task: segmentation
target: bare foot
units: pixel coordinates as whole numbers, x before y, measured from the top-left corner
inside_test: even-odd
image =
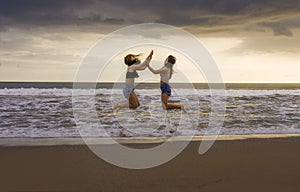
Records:
[[[112,114],[113,112],[116,116],[116,114],[119,110],[120,108],[119,104],[116,104],[112,109]]]
[[[117,112],[118,112],[119,108],[115,108],[117,109],[112,109],[112,112],[115,116]]]
[[[185,113],[187,113],[186,109],[185,111],[185,107],[182,103],[181,108],[181,110]]]

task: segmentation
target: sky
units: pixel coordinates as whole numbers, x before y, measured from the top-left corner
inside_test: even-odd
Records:
[[[76,76],[76,72],[82,61],[97,42],[102,38],[117,30],[127,26],[144,23],[161,23],[177,27],[194,35],[205,47],[217,65],[224,82],[253,83],[300,83],[300,1],[296,0],[177,0],[127,0],[63,0],[0,0],[0,81],[73,81]],[[154,57],[153,66],[157,68],[161,66],[165,57],[170,53],[175,54],[178,60],[175,69],[174,82],[184,82],[188,80],[184,77],[189,77],[189,81],[200,82],[206,81],[193,67],[182,54],[169,50],[156,48]],[[128,50],[117,53],[105,75],[101,77],[100,81],[113,81],[124,78],[122,75],[126,69],[122,59],[124,55],[138,49]],[[159,80],[148,72],[144,70],[141,74],[154,81]],[[144,60],[149,50],[140,47]],[[173,34],[165,34],[160,37],[153,36],[152,38],[168,38]],[[121,36],[120,42],[128,37]]]

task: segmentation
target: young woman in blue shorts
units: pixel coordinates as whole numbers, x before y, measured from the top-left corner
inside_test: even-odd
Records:
[[[157,70],[153,69],[152,67],[148,65],[149,70],[154,74],[160,74],[161,79],[160,80],[161,97],[162,105],[163,109],[167,110],[176,109],[180,109],[185,111],[184,109],[184,105],[182,104],[177,104],[171,103],[173,104],[168,103],[169,97],[170,95],[171,97],[171,88],[169,84],[169,80],[171,79],[173,72],[173,67],[176,62],[176,58],[174,56],[170,55],[166,58],[166,59],[163,67]]]

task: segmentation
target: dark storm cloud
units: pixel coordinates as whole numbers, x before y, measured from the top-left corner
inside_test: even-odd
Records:
[[[116,23],[121,23],[124,21],[122,19],[114,18],[103,18],[101,15],[101,9],[99,9],[99,13],[93,14],[80,15],[81,11],[89,13],[89,10],[93,8],[95,2],[91,0],[26,0],[2,0],[0,3],[0,30],[2,26],[35,25],[43,26],[52,25],[62,25],[85,24],[89,24],[105,22],[106,23],[108,22],[113,24]]]
[[[290,29],[296,28],[300,28],[300,15],[299,17],[288,19],[281,20],[276,22],[268,21],[270,22],[264,22],[258,23],[258,26],[262,26],[265,27],[270,28],[272,29],[275,36],[281,35],[288,36],[292,36],[293,34],[292,30]]]
[[[260,25],[265,27],[270,28],[272,29],[275,36],[283,35],[286,36],[292,36],[293,34],[289,27],[285,24],[281,22],[264,22],[260,23]]]
[[[94,25],[99,24],[118,25],[131,24],[143,22],[159,22],[179,26],[195,26],[206,32],[224,31],[238,28],[242,28],[249,23],[253,26],[272,29],[275,35],[279,35],[292,36],[292,28],[299,27],[298,25],[288,25],[284,23],[287,16],[292,17],[299,15],[300,7],[300,1],[296,0],[199,0],[168,0],[164,1],[158,0],[133,0],[129,1],[119,0],[105,0],[101,1],[93,0],[2,0],[0,3],[0,31],[5,29],[5,27],[23,27],[35,25],[41,26],[62,25]]]
[[[78,9],[81,3],[84,9],[84,4],[77,0],[72,3],[72,1],[61,1],[41,0],[37,1],[31,0],[4,0],[0,2],[0,9],[1,23],[4,24],[23,24],[21,23],[28,24],[44,24],[42,23],[48,24],[62,22],[66,21],[70,22],[70,18],[72,21],[72,9]],[[67,8],[70,7],[70,9]]]

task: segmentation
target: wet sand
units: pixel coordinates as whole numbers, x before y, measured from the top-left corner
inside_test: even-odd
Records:
[[[203,155],[198,154],[199,141],[195,140],[179,155],[174,159],[167,163],[158,167],[144,170],[130,170],[117,167],[107,163],[95,155],[82,143],[73,143],[65,144],[57,143],[53,145],[47,144],[43,146],[37,144],[24,146],[10,145],[7,140],[1,144],[0,151],[1,156],[0,161],[0,191],[106,191],[127,191],[131,192],[140,191],[229,191],[300,191],[300,137],[266,138],[219,139],[208,152]],[[148,147],[156,144],[136,142],[132,144],[128,143],[125,145],[137,148]]]

